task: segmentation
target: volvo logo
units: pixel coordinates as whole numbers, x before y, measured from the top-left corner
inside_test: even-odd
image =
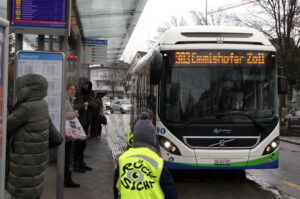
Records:
[[[221,132],[216,128],[213,130],[213,133],[218,134]]]
[[[219,140],[217,143],[209,145],[209,147],[216,147],[214,146],[222,147],[226,147],[226,143],[232,142],[233,141],[237,139],[233,139],[227,140],[221,139],[223,140]]]
[[[217,135],[221,133],[222,132],[227,133],[228,134],[232,132],[232,130],[228,129],[221,129],[215,128],[213,131],[213,133]]]

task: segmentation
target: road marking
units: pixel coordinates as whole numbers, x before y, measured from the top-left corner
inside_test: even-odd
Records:
[[[284,183],[290,186],[299,190],[300,190],[300,186],[291,182],[287,181],[288,180],[283,180]]]

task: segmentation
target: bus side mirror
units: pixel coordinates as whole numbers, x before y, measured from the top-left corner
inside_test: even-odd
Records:
[[[161,76],[161,72],[163,63],[162,55],[158,49],[155,49],[152,54],[151,58],[149,62],[150,70],[150,83],[153,84],[158,84],[160,80]]]
[[[288,86],[288,82],[287,77],[283,76],[278,76],[278,93],[281,94],[287,94]]]

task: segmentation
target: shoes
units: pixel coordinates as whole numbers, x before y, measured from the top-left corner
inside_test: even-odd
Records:
[[[79,188],[80,186],[80,184],[76,183],[71,180],[68,181],[67,180],[64,184],[64,187],[71,188]]]
[[[81,167],[83,169],[87,171],[91,171],[92,169],[92,168],[85,165]]]
[[[74,172],[85,173],[86,169],[85,169],[81,167],[74,167],[73,170]]]

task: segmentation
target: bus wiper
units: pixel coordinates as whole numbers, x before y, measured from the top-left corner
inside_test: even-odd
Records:
[[[264,126],[255,119],[249,114],[244,112],[232,112],[230,113],[219,113],[217,114],[217,118],[220,117],[225,116],[236,115],[241,116],[245,116],[249,118],[252,122],[254,124],[261,129],[262,129],[264,134],[266,133],[266,130]]]

